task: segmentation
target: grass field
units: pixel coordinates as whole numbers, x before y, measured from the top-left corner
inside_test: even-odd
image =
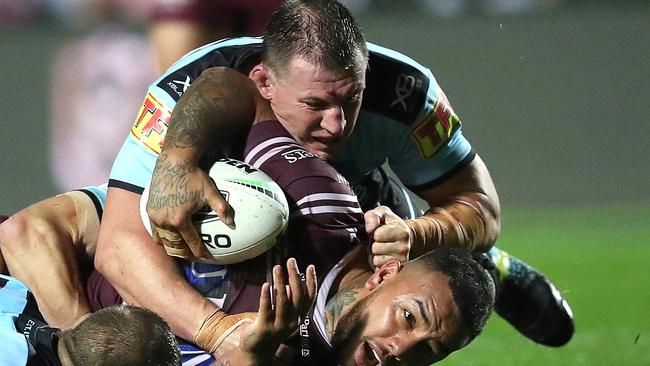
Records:
[[[492,317],[484,333],[469,347],[449,357],[443,364],[452,365],[650,365],[650,278],[648,274],[650,250],[650,208],[638,205],[602,208],[540,209],[534,210],[506,209],[499,247],[522,258],[547,274],[562,291],[572,307],[576,323],[576,335],[566,347],[555,349],[537,345],[521,336],[496,315]]]

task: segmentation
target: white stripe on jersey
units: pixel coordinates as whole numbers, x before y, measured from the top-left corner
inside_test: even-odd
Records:
[[[252,160],[255,156],[257,154],[262,150],[274,144],[284,143],[288,144],[292,146],[299,146],[293,139],[286,137],[276,137],[265,141],[257,146],[249,152],[246,156],[244,160],[247,164],[253,165]],[[284,145],[285,147],[288,145]]]
[[[315,194],[308,195],[296,202],[297,207],[302,205],[302,204],[324,200],[338,201],[351,202],[357,202],[357,196],[348,194],[324,193],[317,193]]]
[[[202,278],[221,277],[225,277],[225,276],[227,272],[227,268],[224,267],[220,269],[215,271],[205,272],[198,272],[195,267],[195,262],[191,262],[191,269],[192,273],[195,277]]]
[[[264,154],[252,164],[251,165],[256,168],[258,169],[268,160],[276,155],[280,152],[286,150],[290,148],[294,148],[293,146],[283,145],[285,146],[281,146],[273,148],[268,151]]]
[[[298,216],[314,215],[321,214],[343,213],[347,213],[352,214],[357,213],[361,214],[362,212],[361,208],[357,207],[333,206],[317,206],[313,207],[309,207],[294,211],[290,214],[290,218],[294,218]]]
[[[183,362],[182,366],[195,366],[200,364],[210,359],[212,355],[207,354],[203,354],[198,356],[184,362]]]

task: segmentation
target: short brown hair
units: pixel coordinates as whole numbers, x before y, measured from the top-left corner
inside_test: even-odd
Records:
[[[348,9],[337,1],[333,0],[288,0],[271,17],[266,27],[263,43],[262,62],[269,69],[276,72],[284,72],[288,64],[295,56],[299,56],[316,65],[323,66],[332,71],[344,71],[352,67],[360,65],[366,67],[368,56],[368,50],[361,29]]]
[[[104,365],[121,366],[181,366],[181,360],[180,351],[176,340],[168,325],[156,314],[146,309],[133,306],[122,305],[103,309],[93,314],[72,329],[62,332],[60,340],[64,342],[71,360],[75,366],[100,366]]]

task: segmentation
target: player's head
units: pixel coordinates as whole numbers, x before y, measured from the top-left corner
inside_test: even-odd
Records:
[[[439,249],[401,266],[397,260],[388,262],[374,273],[365,284],[370,293],[354,305],[349,312],[338,321],[333,339],[333,345],[338,351],[339,360],[345,365],[376,365],[381,361],[381,365],[428,365],[438,361],[466,345],[481,332],[492,310],[494,301],[494,286],[487,272],[466,253],[453,249]]]
[[[145,366],[181,366],[180,353],[177,342],[168,325],[157,314],[142,308],[123,305],[104,309],[92,314],[72,329],[62,332],[59,341],[59,356],[64,366],[94,366],[109,365],[134,366],[138,365]]]
[[[368,50],[360,28],[349,11],[336,0],[289,0],[273,15],[267,25],[263,42],[262,63],[254,67],[250,75],[256,83],[262,96],[270,101],[276,116],[294,138],[308,150],[322,157],[328,157],[340,149],[351,133],[358,115],[365,83],[365,71],[367,67]]]

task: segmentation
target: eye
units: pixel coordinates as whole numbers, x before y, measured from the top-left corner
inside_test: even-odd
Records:
[[[415,324],[415,318],[412,313],[408,310],[404,309],[404,317],[407,322],[411,328],[414,328]]]
[[[305,103],[309,109],[314,110],[320,110],[325,108],[325,103],[324,103],[320,101],[306,101]]]

